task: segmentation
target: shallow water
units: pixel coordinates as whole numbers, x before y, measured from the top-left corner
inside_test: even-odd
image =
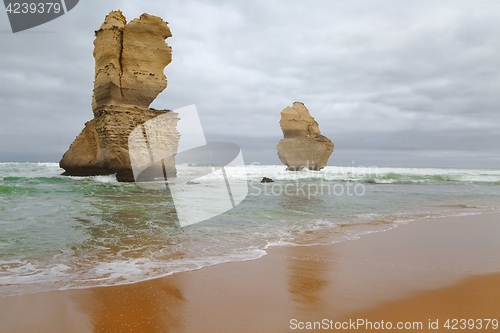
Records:
[[[134,183],[118,183],[114,176],[78,177],[63,177],[57,163],[0,163],[0,295],[20,294],[36,291],[129,283],[225,262],[255,259],[263,255],[269,246],[323,244],[354,239],[365,233],[386,230],[400,223],[426,217],[475,214],[500,210],[500,170],[397,168],[329,167],[321,171],[286,172],[284,166],[268,166],[254,165],[232,169],[231,178],[248,179],[248,194],[245,200],[234,209],[206,221],[181,228],[177,223],[176,211],[172,200],[165,191],[145,188]],[[264,176],[274,179],[274,183],[259,183]]]

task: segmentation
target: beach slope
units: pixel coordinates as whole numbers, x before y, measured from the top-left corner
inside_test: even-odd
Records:
[[[223,264],[130,285],[49,292],[18,296],[0,297],[0,332],[9,332],[254,332],[333,331],[336,325],[355,321],[359,324],[358,331],[370,331],[369,321],[373,330],[383,331],[380,322],[391,323],[393,331],[400,321],[404,325],[415,325],[412,331],[450,331],[445,326],[447,320],[458,319],[458,327],[464,326],[462,319],[479,331],[486,331],[487,319],[500,319],[500,214],[482,214],[468,216],[439,218],[415,221],[387,231],[365,235],[358,239],[325,246],[284,247],[268,249],[268,255],[253,261]],[[488,330],[493,330],[495,321],[489,321]]]

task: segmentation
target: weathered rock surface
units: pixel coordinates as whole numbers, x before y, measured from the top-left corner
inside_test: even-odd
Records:
[[[302,102],[294,102],[292,107],[287,107],[281,111],[281,116],[280,125],[284,135],[284,139],[280,140],[277,146],[278,156],[281,162],[287,165],[287,170],[293,171],[305,168],[312,170],[320,170],[326,166],[329,158],[333,151],[334,145],[331,140],[321,134],[318,124],[310,114],[308,110]]]
[[[148,145],[147,150],[151,152],[147,135],[154,135],[154,143],[163,145],[171,151],[176,151],[180,134],[176,131],[177,115],[169,110],[155,110],[149,108],[150,103],[167,87],[167,80],[162,70],[172,61],[171,48],[165,42],[166,38],[172,36],[167,23],[158,17],[146,14],[128,23],[120,10],[109,13],[97,33],[94,42],[95,76],[92,103],[94,118],[85,124],[84,128],[61,159],[60,166],[65,170],[64,175],[86,176],[111,174],[116,173],[118,181],[134,181],[129,152],[129,144],[128,139],[131,132],[149,120],[167,113],[171,113],[166,121],[158,122],[154,131],[149,130],[147,134],[143,127],[145,141]],[[174,156],[166,156],[163,162],[168,176],[176,176]],[[149,163],[158,162],[150,158]]]

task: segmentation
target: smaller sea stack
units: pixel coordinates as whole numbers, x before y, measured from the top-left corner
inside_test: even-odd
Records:
[[[334,145],[331,140],[321,134],[318,124],[310,114],[308,110],[302,102],[294,102],[291,107],[287,107],[281,111],[281,116],[280,125],[284,135],[284,139],[280,140],[277,146],[277,151],[280,161],[287,166],[287,170],[292,171],[297,171],[307,167],[310,170],[320,170],[326,166],[329,158],[334,149]]]

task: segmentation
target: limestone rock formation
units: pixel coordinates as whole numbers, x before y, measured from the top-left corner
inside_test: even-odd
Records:
[[[96,33],[94,42],[95,76],[92,103],[94,118],[87,123],[60,161],[60,167],[65,170],[64,175],[86,176],[111,174],[116,173],[118,181],[134,181],[129,152],[129,136],[135,128],[142,128],[147,148],[151,153],[147,134],[155,136],[154,144],[163,144],[171,151],[176,152],[180,134],[176,131],[177,115],[169,110],[155,110],[149,108],[150,103],[167,87],[167,80],[162,70],[172,61],[171,48],[165,43],[165,39],[172,36],[167,23],[158,17],[144,14],[128,23],[120,10],[107,14],[104,22]],[[165,166],[167,175],[172,177],[176,174],[174,156],[166,156],[161,162]],[[145,131],[144,124],[149,120],[169,113],[168,120],[159,122],[154,130]],[[149,164],[159,163],[150,156]]]
[[[280,140],[277,146],[278,156],[281,162],[287,165],[287,170],[293,171],[307,168],[310,170],[320,170],[326,166],[329,158],[333,151],[334,145],[331,140],[321,134],[317,123],[303,103],[295,101],[291,107],[287,107],[281,111],[281,116],[280,125],[284,135],[284,139]]]

